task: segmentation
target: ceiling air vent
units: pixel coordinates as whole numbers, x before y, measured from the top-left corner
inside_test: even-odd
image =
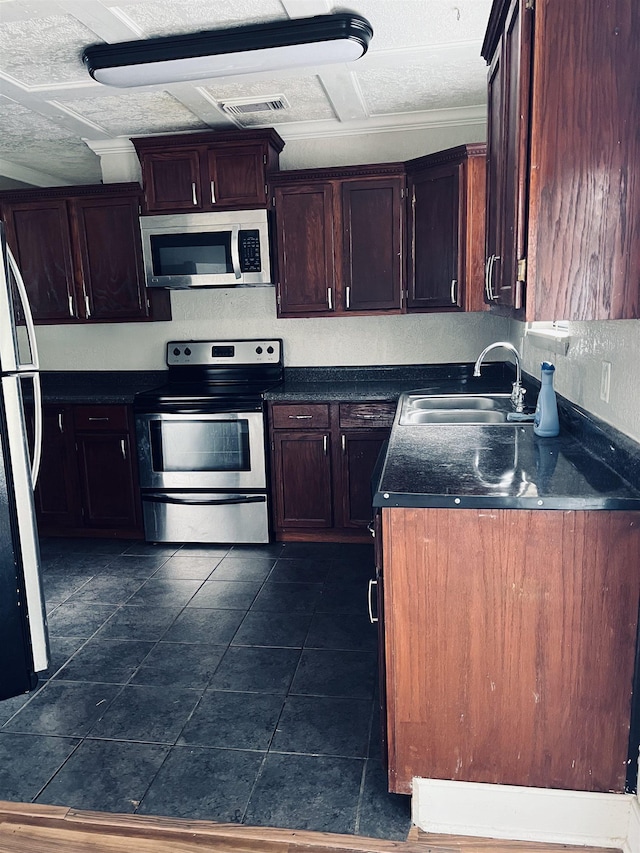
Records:
[[[281,95],[277,95],[257,101],[249,98],[243,98],[226,101],[220,105],[224,112],[233,116],[242,116],[249,113],[276,111],[282,111],[290,108],[290,105],[285,96]]]

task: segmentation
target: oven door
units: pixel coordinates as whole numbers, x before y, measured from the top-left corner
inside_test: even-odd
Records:
[[[264,421],[262,411],[251,412],[188,414],[160,413],[136,415],[136,422],[140,483],[142,489],[242,489],[253,490],[266,489],[266,475]]]

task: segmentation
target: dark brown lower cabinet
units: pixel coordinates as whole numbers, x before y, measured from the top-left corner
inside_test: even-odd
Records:
[[[622,511],[468,510],[383,508],[382,540],[384,569],[385,643],[389,789],[409,794],[413,777],[604,792],[623,792],[625,786],[640,589],[640,513]]]
[[[44,405],[42,462],[35,494],[36,512],[39,532],[44,535],[103,536],[143,538],[133,427],[129,407],[117,405]]]
[[[274,529],[277,540],[371,541],[367,528],[373,517],[371,502],[371,477],[380,450],[389,433],[395,410],[395,403],[381,402],[358,403],[274,403],[270,405],[272,464],[271,476],[274,512]]]

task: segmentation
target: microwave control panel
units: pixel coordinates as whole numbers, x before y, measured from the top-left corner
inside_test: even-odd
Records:
[[[260,243],[259,230],[241,230],[239,233],[239,242],[240,268],[242,272],[260,272],[262,268],[261,264]]]

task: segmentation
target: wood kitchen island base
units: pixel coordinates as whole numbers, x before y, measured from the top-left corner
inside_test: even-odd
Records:
[[[409,794],[413,777],[619,793],[625,785],[640,587],[640,513],[623,511],[469,510],[391,508],[382,510],[382,525],[389,786],[392,791]]]

